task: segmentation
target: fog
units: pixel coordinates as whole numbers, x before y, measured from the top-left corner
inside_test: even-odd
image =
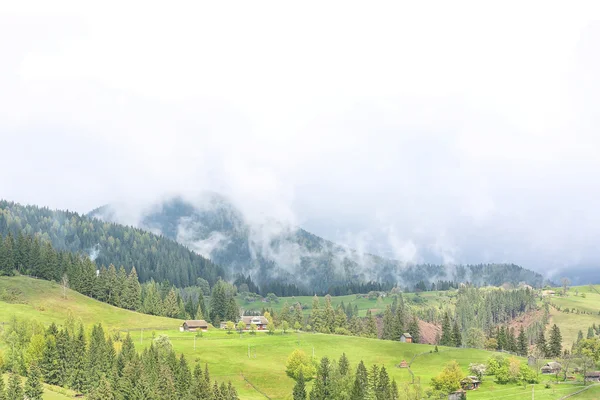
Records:
[[[5,5],[0,14],[0,150],[4,169],[0,183],[0,197],[15,201],[86,212],[105,203],[120,203],[122,213],[134,224],[142,210],[162,198],[177,194],[193,199],[207,189],[228,196],[249,220],[277,219],[357,249],[407,261],[455,263],[514,262],[552,277],[565,268],[597,268],[599,261],[600,201],[600,115],[596,110],[600,100],[600,29],[598,4],[584,1],[559,7],[541,2],[503,2],[499,8],[480,2],[422,4],[330,2],[201,4],[190,2],[158,9],[146,3],[104,3],[96,9],[80,2]],[[224,239],[214,235],[213,246]]]

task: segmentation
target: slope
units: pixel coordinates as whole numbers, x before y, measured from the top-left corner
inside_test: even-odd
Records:
[[[239,273],[251,275],[262,287],[269,286],[275,280],[280,283],[291,283],[309,291],[305,294],[329,290],[333,287],[346,285],[350,282],[385,282],[389,284],[397,283],[411,287],[422,281],[428,283],[440,280],[469,281],[479,284],[501,285],[506,282],[516,284],[522,281],[538,287],[544,282],[541,275],[511,264],[472,265],[447,267],[429,264],[413,265],[354,250],[334,243],[290,224],[268,219],[259,222],[251,221],[225,197],[212,193],[206,193],[192,203],[178,197],[171,198],[152,207],[140,219],[138,227],[165,235],[208,257],[216,263],[228,268],[232,275]],[[92,211],[90,216],[118,222],[117,206],[107,205]]]
[[[202,277],[212,283],[225,274],[222,268],[173,240],[132,227],[106,222],[80,215],[74,212],[54,210],[32,206],[25,206],[12,202],[0,200],[0,236],[5,236],[10,232],[15,239],[20,234],[37,235],[44,241],[49,241],[55,249],[88,254],[100,265],[114,264],[117,268],[122,265],[128,271],[135,266],[141,283],[152,279],[159,281],[167,279],[174,284],[181,287],[195,284],[198,277]]]

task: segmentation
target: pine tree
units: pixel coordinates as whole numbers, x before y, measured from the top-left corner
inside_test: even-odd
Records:
[[[365,333],[364,331],[365,336],[372,338],[377,338],[377,327],[375,319],[371,312],[371,310],[367,310],[367,315],[365,329]]]
[[[24,393],[28,400],[42,400],[43,390],[40,380],[40,376],[41,374],[39,368],[34,364],[30,367],[27,380],[25,384],[25,388]]]
[[[20,400],[24,398],[24,394],[23,389],[21,385],[21,380],[20,376],[14,373],[11,373],[8,384],[7,392],[7,396],[6,396],[8,400]]]
[[[346,376],[349,371],[349,362],[347,357],[345,353],[342,353],[342,354],[338,363],[338,369],[340,373],[342,376]]]
[[[240,314],[239,309],[235,300],[233,297],[229,297],[227,307],[226,316],[226,320],[229,321],[236,322],[239,320]]]
[[[594,334],[594,330],[591,326],[590,328],[589,326],[587,334],[587,339],[590,339],[594,337],[595,336]]]
[[[392,394],[389,377],[385,368],[383,365],[380,371],[378,380],[377,384],[376,395],[377,400],[391,400]]]
[[[50,333],[46,338],[46,340],[41,363],[41,368],[43,376],[45,382],[52,385],[58,385],[60,382],[60,363],[58,351],[56,345],[56,338]]]
[[[366,399],[371,400],[377,400],[377,390],[379,383],[379,367],[374,364],[371,369],[368,375],[368,386],[367,384],[368,389]]]
[[[98,387],[91,392],[89,396],[87,396],[87,400],[113,400],[115,399],[113,390],[111,386],[110,381],[104,376],[100,381]]]
[[[420,341],[420,330],[418,320],[416,316],[413,316],[413,317],[409,325],[408,332],[409,333],[411,334],[413,343],[419,343]]]
[[[139,310],[141,306],[141,287],[139,282],[137,273],[135,267],[133,267],[128,277],[124,288],[124,292],[121,301],[123,307],[127,309],[134,310]]]
[[[362,360],[361,360],[357,368],[354,382],[350,396],[351,400],[362,400],[366,399],[368,388],[368,373],[366,368]]]
[[[330,371],[330,365],[328,357],[322,357],[317,373],[317,377],[312,390],[310,394],[310,400],[325,400],[330,399],[331,394]]]
[[[455,348],[456,347],[461,347],[462,345],[462,336],[457,321],[455,321],[453,326],[452,333],[452,342]]]
[[[548,353],[547,343],[546,342],[543,330],[542,330],[539,335],[536,342],[536,347],[540,354],[544,357],[546,357]]]
[[[522,356],[526,356],[528,352],[528,345],[523,326],[521,326],[520,329],[517,341],[517,346],[518,354]]]
[[[547,356],[551,357],[560,357],[562,350],[562,337],[559,329],[555,323],[551,329],[550,339],[549,339]]]
[[[313,330],[317,332],[321,332],[325,328],[325,324],[324,319],[322,313],[320,309],[320,305],[319,298],[315,295],[312,302],[311,319],[312,326]]]
[[[582,339],[583,341],[583,334],[582,330],[579,330],[577,338],[577,341],[575,342],[579,343]]]
[[[395,329],[395,319],[390,305],[387,305],[384,313],[383,320],[383,326],[382,339],[387,340],[393,340],[396,334]]]
[[[83,325],[80,325],[78,333],[73,340],[72,353],[72,361],[68,366],[68,374],[70,383],[70,387],[77,391],[83,391],[85,382],[85,371],[86,343]]]
[[[452,336],[452,329],[449,316],[447,312],[446,312],[443,319],[442,326],[442,335],[439,344],[443,346],[453,346],[456,344],[455,343]]]
[[[229,380],[228,384],[228,388],[229,396],[227,400],[239,400],[239,398],[237,392],[235,388],[231,383]]]
[[[295,385],[293,389],[293,400],[306,400],[306,393],[304,376],[302,370],[300,370],[298,378]]]
[[[186,360],[183,354],[181,354],[177,371],[176,380],[176,385],[178,393],[180,398],[187,398],[191,394],[190,389],[192,377]]]
[[[173,286],[164,300],[163,315],[168,317],[175,318],[179,315],[179,306],[177,300],[177,295]]]

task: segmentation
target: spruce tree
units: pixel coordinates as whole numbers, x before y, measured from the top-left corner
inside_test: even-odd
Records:
[[[552,328],[548,345],[548,351],[547,353],[549,357],[558,357],[561,355],[562,347],[562,337],[559,329],[555,323]]]
[[[347,357],[345,353],[342,353],[342,354],[338,363],[338,369],[340,373],[342,376],[346,376],[349,371],[349,362]]]
[[[365,333],[364,331],[365,336],[372,338],[377,338],[378,333],[377,331],[377,327],[375,319],[371,312],[371,310],[367,310],[367,315],[365,329]]]
[[[587,339],[590,339],[594,337],[595,336],[594,334],[594,330],[591,326],[590,328],[589,326],[587,334]]]
[[[520,329],[517,341],[518,354],[522,356],[526,356],[528,352],[528,345],[523,326],[521,326]]]
[[[368,375],[368,386],[367,384],[368,389],[366,398],[370,400],[377,400],[377,390],[379,383],[379,368],[375,363],[371,368]]]
[[[439,344],[443,346],[453,346],[456,344],[455,343],[452,336],[452,329],[449,316],[447,312],[446,312],[443,319],[442,324],[442,335]]]
[[[115,398],[112,386],[111,386],[110,382],[106,377],[102,377],[97,388],[90,393],[87,398],[89,400],[114,400]]]
[[[7,396],[6,396],[8,400],[20,400],[24,398],[24,394],[23,389],[21,385],[21,379],[19,375],[11,372],[9,379],[7,391]]]
[[[319,367],[317,371],[317,377],[314,384],[313,388],[310,394],[310,400],[325,400],[330,399],[331,394],[330,371],[330,365],[328,357],[322,357]]]
[[[401,337],[404,332],[404,316],[403,311],[404,310],[399,307],[397,307],[395,315],[394,327],[395,331],[393,340],[399,341]]]
[[[134,310],[139,310],[141,306],[141,287],[139,282],[137,273],[135,267],[133,267],[129,274],[124,288],[124,292],[121,301],[123,307],[127,309]]]
[[[228,400],[239,400],[239,397],[235,388],[231,383],[229,380],[228,385],[228,389],[229,395]]]
[[[176,318],[179,313],[179,306],[177,300],[177,295],[173,286],[164,300],[163,315],[172,318]]]
[[[392,400],[392,393],[389,376],[386,371],[385,366],[382,366],[379,375],[376,391],[376,396],[377,400]]]
[[[366,368],[362,360],[361,360],[357,368],[354,382],[351,393],[350,400],[363,400],[367,398],[368,384],[368,373]]]
[[[72,353],[72,361],[68,367],[68,374],[70,383],[70,387],[77,391],[81,392],[84,389],[86,372],[85,370],[86,362],[85,364],[86,352],[86,343],[83,325],[80,325],[78,332],[73,340]]]
[[[420,341],[420,330],[418,320],[416,316],[413,316],[413,317],[409,325],[408,332],[409,333],[411,334],[413,343],[419,343]]]
[[[462,336],[457,321],[455,321],[453,326],[452,333],[452,344],[456,347],[461,347],[462,345]]]
[[[383,326],[382,339],[387,340],[392,340],[395,336],[395,331],[394,329],[395,321],[391,306],[387,305],[384,313],[383,320]]]
[[[538,351],[543,357],[547,357],[548,351],[546,340],[545,341],[544,331],[542,330],[539,335],[536,342],[536,347]]]
[[[306,392],[304,376],[302,370],[300,370],[298,378],[295,385],[293,389],[293,400],[306,400]]]
[[[41,362],[41,368],[43,376],[45,382],[52,385],[58,385],[60,382],[61,372],[59,354],[56,345],[56,340],[54,336],[50,334],[46,338],[44,349]]]
[[[583,334],[582,330],[579,330],[577,338],[577,341],[575,342],[579,343],[582,339],[583,341]]]
[[[24,393],[28,400],[42,400],[43,388],[40,381],[40,377],[41,373],[37,365],[34,364],[30,367],[27,380],[25,384],[25,388]]]

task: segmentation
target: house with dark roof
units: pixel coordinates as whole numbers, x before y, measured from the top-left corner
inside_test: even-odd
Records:
[[[562,365],[557,362],[549,362],[541,368],[542,375],[543,374],[554,374],[559,373],[562,369]]]
[[[400,339],[401,342],[412,343],[413,340],[411,334],[409,333],[403,333]]]
[[[592,371],[590,372],[586,372],[585,375],[585,381],[588,382],[600,382],[600,371]]]
[[[204,320],[187,320],[183,322],[183,323],[180,330],[185,331],[194,332],[199,330],[204,331],[208,330],[208,323]]]

